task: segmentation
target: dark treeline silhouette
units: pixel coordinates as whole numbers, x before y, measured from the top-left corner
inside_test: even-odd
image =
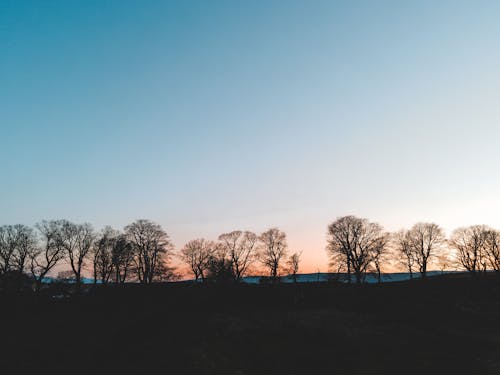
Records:
[[[362,283],[368,272],[375,272],[380,282],[382,268],[402,269],[408,272],[411,279],[416,271],[421,274],[421,278],[425,280],[430,264],[442,270],[449,269],[463,269],[469,271],[473,274],[480,271],[485,272],[489,270],[500,271],[500,259],[500,232],[484,225],[459,228],[454,231],[448,241],[441,227],[434,223],[418,223],[408,230],[401,230],[395,233],[385,232],[381,226],[366,219],[350,216],[345,216],[338,219],[328,226],[328,241],[327,250],[329,254],[332,266],[339,272],[345,272],[349,283],[353,275],[356,283]]]
[[[138,220],[119,231],[108,226],[98,233],[88,223],[76,224],[66,220],[44,220],[31,228],[24,225],[5,225],[0,227],[0,276],[4,284],[16,285],[12,280],[18,279],[25,283],[32,279],[35,291],[39,291],[47,277],[64,264],[70,269],[58,272],[58,279],[72,281],[77,291],[81,288],[84,272],[88,271],[94,282],[99,284],[134,282],[145,284],[178,279],[180,271],[173,266],[173,259],[177,258],[185,265],[196,281],[225,283],[241,281],[246,276],[264,271],[271,282],[276,283],[284,274],[288,274],[296,283],[300,262],[300,251],[289,255],[286,233],[276,228],[272,228],[258,235],[249,231],[235,231],[221,234],[215,242],[201,238],[189,241],[177,253],[168,235],[159,224],[146,220]],[[354,216],[345,216],[337,219],[328,226],[328,243],[326,249],[330,259],[330,265],[337,274],[345,274],[347,282],[363,283],[369,273],[375,273],[380,283],[382,273],[388,269],[408,271],[411,279],[416,271],[425,279],[430,266],[441,269],[461,269],[469,271],[473,275],[490,270],[500,271],[500,232],[484,225],[479,225],[455,229],[447,241],[443,230],[436,223],[417,223],[412,228],[394,233],[387,233],[380,224]]]
[[[63,220],[42,221],[32,228],[20,225],[0,227],[1,270],[0,305],[2,374],[34,373],[44,369],[53,373],[66,372],[78,365],[78,373],[146,373],[162,371],[178,374],[307,374],[311,373],[370,374],[498,374],[500,291],[498,274],[486,270],[498,270],[498,233],[484,225],[457,229],[447,240],[437,224],[420,223],[407,230],[389,234],[378,224],[362,218],[347,216],[336,219],[328,227],[328,251],[332,267],[345,280],[324,282],[300,283],[298,275],[302,252],[288,250],[286,233],[274,227],[259,234],[241,230],[223,233],[213,241],[200,238],[190,241],[176,252],[166,231],[152,221],[138,220],[119,231],[110,227],[95,232],[89,224],[76,224]],[[370,285],[365,283],[368,274],[381,275],[389,266],[421,273],[423,279],[431,266],[462,268],[475,277],[470,277],[464,272],[429,278],[424,282],[408,281]],[[196,282],[160,283],[176,279],[183,270],[173,268],[175,258],[188,268]],[[259,271],[266,274],[265,282],[255,285],[241,282],[244,277]],[[83,286],[84,274],[92,276],[94,284]],[[286,274],[293,283],[279,283]],[[56,281],[46,282],[48,275],[57,275]]]
[[[128,281],[137,281],[144,284],[160,281],[168,280],[174,277],[173,269],[168,265],[172,255],[173,247],[168,235],[159,225],[147,220],[139,220],[125,227],[123,233],[106,226],[101,232],[95,232],[90,223],[77,224],[64,220],[48,220],[36,224],[34,230],[23,225],[6,225],[0,227],[0,254],[1,276],[3,280],[13,279],[12,274],[22,275],[26,274],[34,280],[35,290],[39,290],[51,271],[57,266],[63,264],[69,265],[69,270],[59,272],[60,278],[73,281],[78,292],[81,287],[84,270],[88,268],[92,270],[94,282],[105,284],[110,282],[121,283]]]

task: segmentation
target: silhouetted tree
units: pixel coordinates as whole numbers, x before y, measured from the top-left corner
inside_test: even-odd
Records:
[[[382,269],[384,264],[388,263],[388,257],[389,255],[387,245],[389,241],[389,234],[384,233],[380,235],[378,242],[374,244],[373,251],[373,265],[377,278],[378,283],[381,283],[381,277]]]
[[[75,278],[75,283],[77,291],[79,291],[81,287],[82,271],[85,265],[85,262],[91,251],[94,243],[95,236],[92,228],[90,224],[75,224],[65,220],[63,220],[59,226],[58,237],[60,244],[64,250],[68,259]]]
[[[223,244],[219,243],[213,243],[214,248],[209,258],[207,270],[206,279],[212,281],[219,283],[228,283],[237,279],[234,273],[234,268],[232,263],[232,259],[228,250]]]
[[[149,284],[157,280],[159,271],[170,258],[173,250],[173,246],[166,232],[157,224],[147,220],[138,220],[133,223],[125,227],[125,232],[132,245],[134,252],[134,270],[140,283]]]
[[[277,228],[272,228],[260,234],[259,239],[261,243],[259,257],[261,262],[269,271],[270,278],[274,282],[278,281],[281,263],[286,257],[288,252],[288,249],[285,232],[281,231]]]
[[[475,226],[464,227],[454,230],[449,241],[451,246],[456,252],[457,259],[461,266],[463,267],[474,275],[478,271],[482,270],[483,258],[486,259],[485,255],[486,247],[487,233],[490,229],[482,225],[473,225]]]
[[[179,279],[179,275],[176,273],[176,269],[173,267],[169,265],[169,259],[166,259],[162,257],[155,270],[155,274],[154,274],[153,278],[155,282],[163,282],[175,280]]]
[[[235,280],[240,281],[247,271],[249,267],[255,259],[258,239],[257,234],[247,231],[244,232],[240,231],[234,231],[220,235],[218,239],[219,239],[227,250],[228,255],[230,259],[230,263]]]
[[[345,216],[338,219],[328,226],[328,232],[329,236],[327,250],[331,258],[335,261],[344,261],[348,270],[349,282],[351,269],[354,274],[356,279],[356,283],[361,283],[364,278],[367,269],[384,250],[387,240],[387,236],[379,224],[370,222],[366,219],[360,218],[353,216]]]
[[[409,273],[411,279],[413,279],[413,273],[416,261],[416,258],[412,244],[411,236],[409,231],[405,230],[402,230],[393,234],[393,240],[394,248],[399,259]]]
[[[114,281],[121,284],[125,283],[129,274],[129,270],[132,265],[134,257],[134,250],[131,242],[127,238],[126,236],[122,234],[117,237],[113,244],[111,261],[114,275]]]
[[[16,244],[17,240],[15,231],[13,226],[10,225],[0,226],[0,275],[6,274],[7,272],[11,270],[15,252],[16,248]]]
[[[36,251],[30,254],[30,271],[36,283],[36,291],[40,290],[43,280],[46,276],[54,267],[58,262],[64,258],[64,250],[59,240],[59,229],[62,221],[43,221],[35,225],[35,227],[39,234],[40,240],[40,244]]]
[[[446,242],[445,236],[443,231],[436,223],[417,223],[409,230],[410,242],[417,266],[418,264],[422,279],[426,278],[428,264],[431,259],[439,254]]]
[[[13,263],[13,268],[17,273],[22,273],[26,270],[30,258],[37,250],[37,240],[36,235],[33,229],[27,226],[20,224],[13,226],[16,233],[16,249],[14,254]]]
[[[488,229],[485,234],[485,256],[490,265],[491,269],[496,271],[500,271],[500,232],[493,229]]]
[[[108,226],[102,230],[93,247],[93,264],[94,284],[96,284],[98,277],[102,284],[107,284],[113,272],[114,267],[113,260],[113,249],[115,248],[117,240],[119,236],[119,232]]]
[[[205,281],[206,273],[209,267],[211,258],[216,249],[216,245],[213,241],[208,241],[202,238],[189,241],[183,248],[180,253],[181,260],[188,265],[197,282],[201,277],[201,281]]]
[[[21,224],[15,225],[8,225],[0,227],[0,275],[12,271],[16,273],[21,274],[26,270],[27,262],[31,255],[35,253],[37,241],[35,233],[31,228]]]
[[[302,252],[299,253],[295,252],[288,258],[287,263],[287,268],[290,276],[296,284],[297,280],[297,272],[298,274],[300,264],[300,260]]]

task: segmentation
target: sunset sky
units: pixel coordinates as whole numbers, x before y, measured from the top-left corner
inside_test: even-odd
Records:
[[[64,218],[77,222],[91,222],[98,230],[107,224],[120,228],[140,217],[156,221],[166,229],[178,249],[192,238],[216,239],[220,233],[238,229],[260,232],[274,226],[286,231],[291,251],[303,250],[303,272],[327,271],[326,226],[338,216],[353,214],[375,220],[391,231],[422,221],[436,221],[448,232],[458,226],[485,223],[500,229],[500,1],[40,1],[0,0],[0,224],[33,224],[43,219]]]

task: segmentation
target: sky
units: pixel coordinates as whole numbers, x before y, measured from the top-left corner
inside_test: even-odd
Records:
[[[422,221],[437,221],[448,233],[457,226],[485,223],[500,229],[500,6],[500,1],[219,1],[40,1],[0,0],[0,224],[34,224],[43,219],[65,218],[77,222],[91,222],[98,230],[107,224],[120,228],[141,217],[161,223],[179,250],[188,240],[203,237],[215,240],[219,234],[238,229],[260,232],[275,226],[287,232],[290,251],[303,251],[302,272],[327,271],[328,263],[325,250],[327,225],[340,216],[351,214],[375,220],[391,231]]]

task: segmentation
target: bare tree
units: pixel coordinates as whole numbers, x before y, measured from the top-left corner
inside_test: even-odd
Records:
[[[0,275],[6,274],[7,272],[11,270],[14,260],[15,253],[17,244],[17,239],[16,232],[14,226],[10,225],[0,226]]]
[[[302,254],[302,252],[294,252],[288,259],[286,265],[287,263],[287,268],[291,278],[292,278],[295,283],[297,282],[297,274],[299,270],[300,263],[300,259]]]
[[[8,225],[0,227],[0,275],[10,271],[14,271],[19,273],[23,273],[25,269],[27,260],[30,255],[36,251],[36,237],[33,230],[25,225],[18,224],[16,225]]]
[[[114,276],[114,281],[121,284],[125,283],[129,274],[129,270],[132,265],[134,257],[134,250],[131,242],[127,238],[124,234],[118,236],[114,242],[112,250],[112,255],[111,259]]]
[[[58,239],[59,233],[60,221],[43,221],[35,225],[40,237],[40,245],[37,250],[30,255],[30,271],[36,283],[36,291],[40,290],[43,280],[46,276],[54,267],[58,262],[64,258],[64,250]]]
[[[16,225],[8,225],[0,227],[0,280],[4,288],[13,289],[23,288],[24,283],[27,279],[24,274],[28,257],[36,252],[36,238],[32,229],[24,225],[18,224]]]
[[[91,225],[86,223],[84,224],[75,224],[65,220],[62,220],[58,233],[58,239],[68,258],[70,265],[75,277],[75,283],[77,291],[79,291],[81,287],[82,271],[85,265],[86,258],[90,255],[94,241],[95,236]]]
[[[99,277],[102,284],[107,284],[113,272],[114,265],[113,262],[113,249],[114,249],[120,233],[107,225],[102,231],[95,243],[93,247],[93,263],[94,285]]]
[[[354,244],[354,238],[352,234],[354,221],[358,219],[353,216],[340,217],[334,222],[328,226],[328,242],[326,250],[327,250],[330,260],[330,266],[336,268],[337,273],[343,272],[347,272],[347,279],[348,283],[351,283],[351,271],[352,267],[351,250]]]
[[[490,265],[491,269],[496,271],[500,271],[500,231],[490,229],[485,232],[485,256]]]
[[[37,239],[34,230],[31,228],[21,224],[14,225],[16,241],[16,248],[15,250],[12,264],[15,271],[21,274],[26,270],[28,261],[32,255],[36,253],[37,249]]]
[[[413,279],[413,273],[416,262],[416,257],[414,253],[411,238],[410,232],[406,230],[401,230],[393,234],[393,245],[399,260],[404,266],[409,273],[411,279]]]
[[[349,282],[351,270],[354,274],[356,279],[356,283],[361,283],[369,266],[374,265],[374,261],[385,249],[387,236],[379,224],[370,222],[366,219],[360,218],[353,216],[347,216],[339,218],[328,227],[328,232],[329,236],[328,241],[327,250],[333,262],[344,262],[348,271]]]
[[[456,252],[457,259],[461,266],[463,267],[474,275],[478,271],[482,270],[483,258],[486,259],[485,252],[488,228],[482,225],[476,225],[472,226],[459,228],[454,231],[451,236],[450,243],[451,246]]]
[[[257,234],[247,231],[244,232],[240,231],[231,231],[233,232],[226,233],[219,236],[219,239],[227,250],[228,255],[230,259],[232,270],[236,281],[241,281],[242,277],[246,274],[248,268],[255,259],[258,239]]]
[[[380,235],[378,241],[374,243],[373,248],[373,266],[375,270],[377,276],[377,280],[380,285],[381,281],[382,267],[388,262],[388,258],[389,254],[387,245],[389,241],[389,234],[385,233]]]
[[[269,271],[270,276],[273,282],[278,281],[281,263],[287,255],[288,249],[285,232],[281,231],[277,228],[272,228],[260,234],[259,238],[261,245],[259,257],[262,263]]]
[[[213,243],[213,250],[210,255],[208,262],[207,273],[205,278],[208,280],[219,283],[227,283],[232,282],[236,280],[236,276],[234,273],[234,269],[230,252],[228,248],[222,243]]]
[[[173,250],[173,246],[166,232],[162,229],[160,225],[147,220],[138,220],[133,223],[125,227],[125,232],[134,250],[134,269],[139,282],[146,284],[150,284],[158,279],[159,270],[170,260]]]
[[[176,273],[176,269],[169,264],[170,259],[162,257],[156,268],[154,273],[153,278],[155,282],[163,282],[175,280],[179,279],[179,275]]]
[[[216,245],[214,242],[206,240],[202,238],[189,241],[183,248],[180,253],[181,260],[188,265],[195,278],[196,281],[200,280],[205,281],[206,274],[209,267],[211,258],[216,249]]]
[[[445,236],[443,231],[436,223],[417,223],[409,230],[410,242],[417,266],[418,264],[422,279],[426,279],[428,264],[431,259],[439,254],[446,242]]]

